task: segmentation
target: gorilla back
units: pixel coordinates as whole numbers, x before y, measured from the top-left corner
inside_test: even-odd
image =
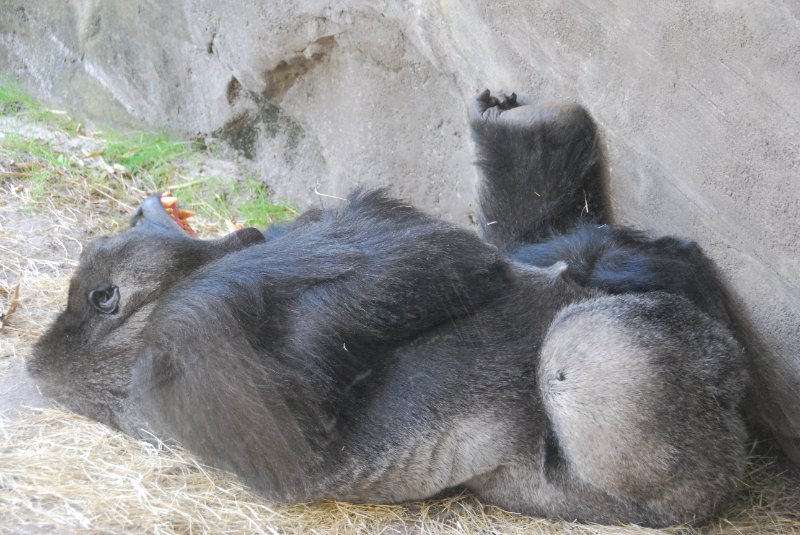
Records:
[[[578,106],[530,104],[485,93],[474,100],[470,117],[484,178],[480,207],[482,238],[425,215],[379,192],[355,192],[338,209],[308,211],[292,224],[263,234],[250,228],[211,242],[189,238],[173,223],[154,196],[143,202],[127,232],[97,241],[86,250],[70,285],[68,306],[36,346],[28,367],[52,396],[74,409],[139,437],[143,428],[180,442],[211,463],[232,470],[271,499],[285,501],[334,500],[392,502],[424,498],[463,484],[491,502],[515,511],[558,518],[660,525],[708,517],[728,500],[743,466],[745,432],[739,409],[746,379],[743,351],[732,334],[724,295],[709,263],[695,245],[675,240],[650,241],[627,231],[606,227],[601,165],[592,120]],[[587,222],[585,207],[597,220]]]

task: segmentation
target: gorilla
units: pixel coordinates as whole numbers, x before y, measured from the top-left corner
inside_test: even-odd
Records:
[[[311,209],[292,222],[261,230],[246,228],[214,241],[191,238],[169,217],[155,195],[143,201],[126,232],[94,241],[84,252],[69,286],[68,306],[36,344],[27,368],[50,396],[72,409],[135,436],[177,441],[213,465],[230,470],[271,500],[290,502],[325,500],[389,503],[428,498],[454,487],[466,487],[486,501],[512,511],[556,519],[657,526],[708,518],[730,502],[745,463],[747,433],[741,410],[749,369],[727,296],[714,267],[695,242],[668,237],[656,239],[611,225],[604,164],[594,121],[580,105],[537,101],[486,91],[472,99],[469,114],[480,173],[478,234],[431,217],[380,191],[355,191],[335,209]]]

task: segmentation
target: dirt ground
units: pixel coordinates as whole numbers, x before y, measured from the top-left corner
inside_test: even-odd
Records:
[[[147,194],[141,184],[96,155],[97,141],[93,137],[52,132],[0,117],[0,141],[11,131],[24,137],[45,139],[67,158],[108,174],[109,183],[128,181],[122,190],[107,190],[93,182],[80,180],[79,172],[48,184],[45,195],[38,194],[28,172],[31,161],[12,160],[0,154],[0,310],[3,319],[0,331],[0,533],[66,532],[119,533],[263,532],[268,533],[717,533],[800,533],[800,480],[787,473],[773,457],[754,454],[739,504],[722,518],[707,526],[683,526],[661,531],[629,526],[600,526],[548,521],[508,513],[483,504],[470,495],[395,506],[372,506],[331,503],[286,506],[271,504],[252,493],[230,475],[204,466],[186,452],[165,445],[140,442],[51,405],[24,375],[23,363],[34,342],[64,305],[69,277],[87,240],[122,229],[135,203]],[[212,169],[225,169],[237,181],[236,163],[209,157],[194,160],[179,173],[180,182]],[[200,218],[194,226],[207,236],[224,231],[224,222]],[[122,192],[118,197],[107,191]]]

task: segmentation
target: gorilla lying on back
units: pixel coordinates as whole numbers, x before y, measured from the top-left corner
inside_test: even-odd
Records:
[[[148,428],[164,439],[176,440],[215,465],[231,470],[272,500],[297,502],[327,499],[383,503],[428,498],[452,486],[467,486],[488,502],[526,514],[604,523],[631,522],[657,526],[709,517],[732,497],[733,481],[743,471],[746,430],[739,410],[747,378],[744,353],[732,334],[733,321],[713,266],[694,243],[667,238],[652,241],[628,230],[609,228],[595,125],[583,109],[571,104],[533,104],[485,92],[472,100],[471,125],[482,173],[479,226],[482,237],[432,218],[379,192],[355,192],[337,209],[308,211],[291,224],[262,233],[248,228],[216,240],[196,240],[183,233],[153,196],[141,204],[127,232],[96,241],[85,251],[70,285],[68,305],[36,346],[28,368],[51,395],[72,409],[139,437]]]

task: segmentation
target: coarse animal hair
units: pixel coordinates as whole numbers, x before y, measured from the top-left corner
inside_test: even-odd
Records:
[[[297,502],[326,499],[384,503],[426,498],[456,486],[466,486],[488,501],[520,513],[594,522],[631,522],[657,526],[709,517],[730,501],[744,465],[746,431],[740,408],[748,379],[745,354],[735,334],[737,324],[713,266],[695,243],[673,238],[655,239],[611,225],[596,127],[586,111],[574,104],[534,102],[486,91],[471,100],[470,123],[482,177],[478,235],[433,218],[378,191],[355,191],[338,208],[308,211],[292,223],[265,230],[244,229],[217,240],[191,239],[170,219],[155,196],[144,201],[126,232],[96,241],[86,249],[70,285],[68,306],[37,344],[27,367],[49,394],[75,410],[139,437],[150,431],[165,440],[176,440],[215,465],[232,470],[272,500]]]

